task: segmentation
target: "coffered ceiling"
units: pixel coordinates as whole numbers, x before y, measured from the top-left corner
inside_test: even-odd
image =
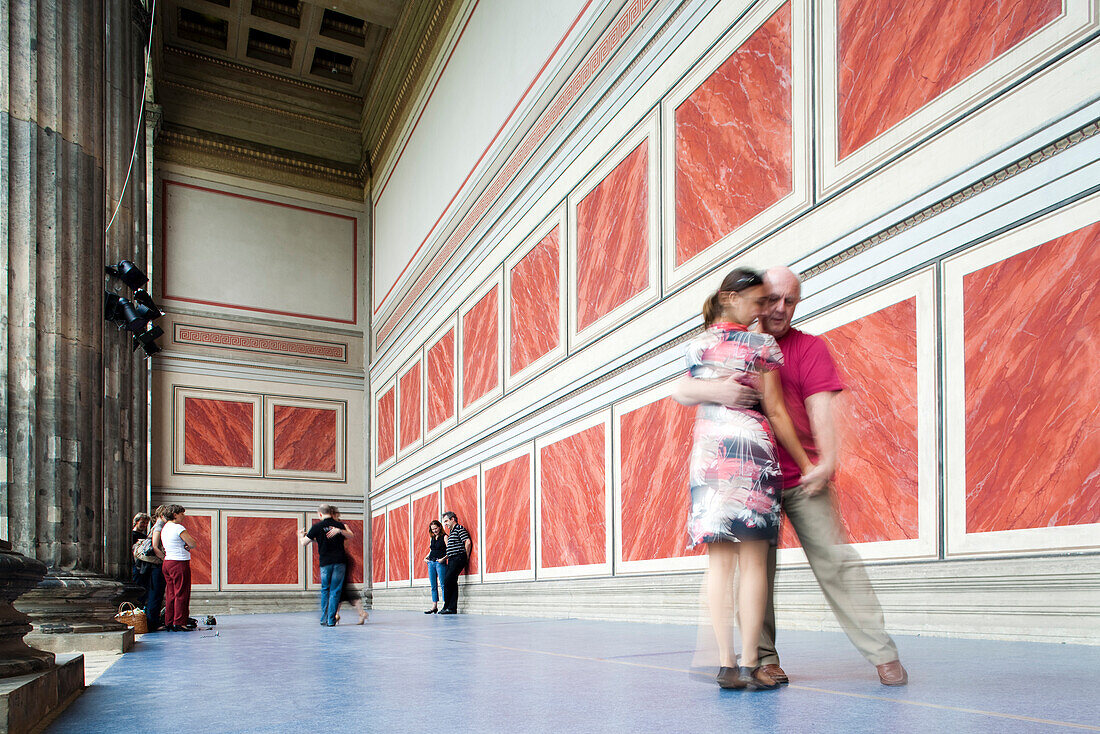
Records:
[[[440,46],[461,0],[159,0],[157,8],[157,44],[154,50],[154,99],[163,109],[162,133],[155,153],[161,159],[348,196],[361,196],[372,164],[414,96]]]

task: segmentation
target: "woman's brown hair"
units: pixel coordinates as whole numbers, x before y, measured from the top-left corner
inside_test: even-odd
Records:
[[[739,292],[763,284],[763,277],[760,272],[749,268],[739,267],[729,272],[723,280],[718,290],[711,294],[704,303],[702,311],[705,327],[709,327],[718,320],[722,312],[721,294],[728,292]]]
[[[437,520],[431,520],[428,525],[429,533],[431,537],[435,537],[435,534],[433,530],[433,525],[439,526],[440,535],[444,535],[444,529],[441,523]]]

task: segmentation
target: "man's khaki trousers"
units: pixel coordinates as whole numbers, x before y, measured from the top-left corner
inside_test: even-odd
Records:
[[[829,489],[814,496],[807,496],[799,486],[783,490],[782,506],[787,519],[795,530],[816,579],[840,625],[859,652],[875,666],[898,659],[897,647],[885,630],[883,612],[858,554],[848,545],[837,514],[830,485]],[[770,550],[768,562],[769,590],[765,619],[759,647],[760,664],[779,664],[775,643],[775,621],[773,603],[776,551],[774,547]]]

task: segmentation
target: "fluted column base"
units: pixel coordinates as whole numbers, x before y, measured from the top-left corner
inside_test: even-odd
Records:
[[[113,620],[120,599],[127,593],[127,587],[123,583],[90,572],[53,570],[43,579],[34,590],[25,594],[19,599],[18,608],[28,614],[37,634],[75,634],[123,631],[129,628]]]
[[[46,573],[46,566],[42,563],[11,550],[11,543],[0,540],[0,678],[12,677],[47,671],[54,666],[55,654],[28,647],[23,638],[32,628],[29,617],[15,608],[12,603],[19,597],[36,586]]]

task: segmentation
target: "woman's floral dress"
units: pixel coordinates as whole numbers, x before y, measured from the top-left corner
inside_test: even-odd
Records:
[[[758,403],[751,408],[735,409],[715,404],[700,404],[697,409],[689,479],[692,504],[688,530],[691,545],[720,541],[765,540],[776,543],[779,531],[782,478],[771,428]],[[717,323],[687,344],[686,355],[689,375],[701,379],[732,379],[761,392],[761,373],[778,368],[782,363],[781,351],[772,336],[750,332],[739,324]]]

